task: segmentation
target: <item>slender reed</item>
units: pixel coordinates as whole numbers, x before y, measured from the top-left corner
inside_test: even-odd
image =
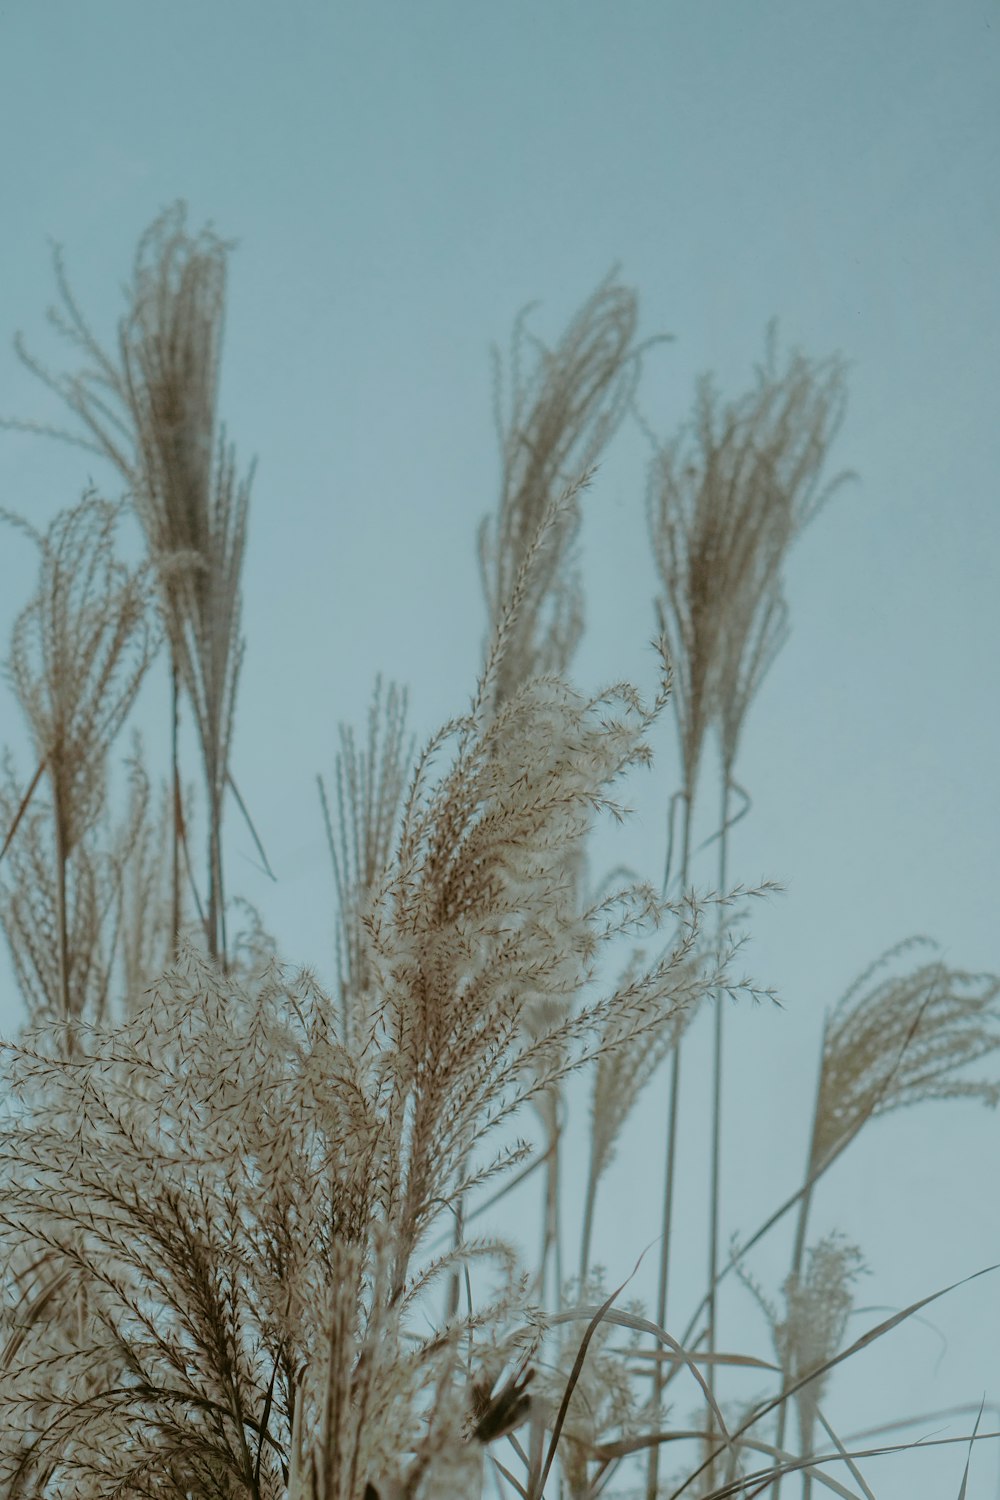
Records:
[[[656,1324],[663,1329],[667,1326],[667,1315],[671,1243],[677,1162],[677,1136],[681,1082],[681,1056],[683,1033],[679,1029],[672,1044],[668,1110],[665,1145],[663,1204],[656,1301]],[[699,747],[689,742],[688,749],[694,756],[694,762],[686,765],[681,829],[680,882],[682,891],[687,888],[690,859],[692,802]],[[646,1488],[647,1500],[657,1500],[660,1450],[657,1446],[650,1449]],[[659,1363],[654,1365],[652,1400],[654,1426],[659,1426],[664,1378],[663,1368]]]
[[[534,564],[495,683],[495,708],[534,676],[567,672],[583,629],[583,603],[575,553],[581,517],[578,502],[584,476],[592,470],[623,419],[633,397],[641,369],[643,346],[636,343],[637,305],[634,293],[617,283],[613,272],[591,293],[552,348],[528,332],[525,313],[515,323],[506,369],[494,351],[495,417],[501,460],[500,494],[495,514],[484,519],[479,532],[480,572],[492,632],[496,627],[498,610],[531,547],[546,509],[568,494]],[[540,1276],[543,1302],[552,1258],[556,1304],[562,1296],[559,1098],[538,1102],[547,1139]],[[580,880],[583,868],[566,872],[569,879]]]
[[[821,472],[843,416],[845,387],[842,361],[813,362],[794,352],[784,369],[778,363],[776,330],[772,327],[756,384],[748,394],[724,406],[707,377],[700,382],[691,423],[671,444],[656,447],[649,497],[650,536],[664,591],[657,603],[660,625],[668,640],[677,678],[676,710],[681,754],[685,845],[689,843],[692,806],[707,731],[716,725],[723,751],[719,863],[720,889],[726,889],[730,803],[736,757],[748,708],[785,638],[787,613],[781,591],[781,569],[789,544],[845,476],[824,485]],[[716,1352],[716,1287],[719,1251],[723,1010],[718,1001],[714,1007],[708,1276],[709,1298],[708,1351]],[[680,1065],[679,1048],[672,1071],[666,1160],[673,1161]],[[664,1231],[671,1226],[671,1208],[665,1200]],[[688,859],[682,856],[681,880],[686,882]],[[709,1388],[714,1393],[714,1365],[709,1365]],[[661,1255],[665,1263],[670,1245],[665,1240]],[[656,1450],[650,1460],[652,1487]]]
[[[157,575],[169,654],[173,806],[172,921],[175,942],[182,918],[179,846],[184,833],[177,732],[180,688],[191,704],[202,753],[208,823],[206,940],[210,954],[226,965],[225,902],[221,831],[224,797],[229,779],[235,700],[242,657],[240,580],[245,546],[250,477],[238,479],[234,451],[220,431],[217,412],[228,246],[207,229],[195,237],[187,233],[185,205],[178,203],[157,218],[141,238],[136,254],[127,310],[119,324],[116,352],[109,354],[93,334],[71,290],[60,253],[54,258],[60,305],[48,313],[54,328],[85,357],[83,368],[75,374],[53,374],[28,352],[19,335],[16,347],[25,365],[59,396],[80,424],[77,431],[54,430],[23,423],[7,423],[59,437],[109,460],[127,484]]]
[[[716,1355],[717,1301],[717,1288],[720,1224],[720,1201],[723,1076],[723,997],[717,993],[713,1002],[712,1081],[708,1284],[709,1293],[707,1349],[710,1357]],[[725,891],[728,881],[728,861],[730,782],[725,777],[721,797],[718,872],[718,888]],[[707,1374],[708,1387],[713,1399],[716,1393],[716,1371],[714,1363],[709,1362]],[[724,911],[720,908],[720,943],[724,935]],[[709,1480],[714,1475],[710,1469]]]

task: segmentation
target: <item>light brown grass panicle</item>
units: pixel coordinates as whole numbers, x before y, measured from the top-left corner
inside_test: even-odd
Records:
[[[44,1037],[10,1056],[11,1109],[0,1137],[0,1169],[4,1186],[0,1237],[51,1257],[85,1294],[88,1315],[69,1347],[53,1363],[34,1337],[26,1338],[3,1374],[4,1456],[23,1466],[24,1494],[103,1496],[111,1484],[164,1485],[182,1480],[197,1492],[267,1497],[282,1495],[291,1414],[304,1371],[326,1358],[323,1313],[339,1295],[354,1320],[363,1316],[371,1221],[364,1150],[349,1061],[327,1038],[326,1003],[304,978],[285,983],[275,970],[253,988],[223,981],[215,968],[190,952],[184,964],[163,978],[145,1008],[120,1030],[82,1038],[74,1064],[47,1061]],[[344,1255],[354,1255],[358,1272],[348,1277]],[[211,1473],[224,1489],[201,1490]],[[92,1367],[108,1374],[94,1386]]]
[[[399,816],[414,755],[414,739],[406,733],[407,693],[391,682],[383,697],[382,680],[378,677],[369,716],[366,747],[360,750],[353,729],[342,725],[335,765],[336,792],[335,811],[331,809],[322,777],[317,777],[337,896],[337,948],[343,1022],[349,1045],[361,1046],[371,1028],[372,991],[365,950],[365,933],[361,917],[390,860]]]
[[[122,509],[89,493],[75,508],[60,513],[44,534],[36,531],[21,518],[2,513],[34,538],[41,556],[38,589],[15,623],[6,674],[29,725],[37,762],[43,763],[50,788],[60,847],[67,856],[102,812],[107,754],[132,705],[158,644],[149,613],[151,579],[147,568],[130,571],[115,557],[114,531]]]
[[[719,728],[725,765],[731,769],[747,710],[786,635],[786,610],[782,594],[782,565],[791,542],[846,476],[822,480],[828,452],[843,418],[846,395],[845,366],[838,358],[814,362],[795,350],[782,366],[772,325],[765,360],[750,391],[730,403],[723,402],[709,377],[700,380],[691,421],[673,441],[657,448],[649,485],[648,514],[653,553],[664,590],[656,606],[676,670],[675,700],[686,787],[693,793],[706,732],[714,724]]]
[[[234,450],[218,427],[217,404],[228,246],[207,230],[195,238],[186,232],[184,206],[178,204],[150,226],[137,251],[130,308],[119,329],[120,385],[135,449],[130,484],[152,557],[158,564],[164,615],[174,666],[193,706],[204,763],[209,815],[209,908],[206,922],[210,952],[225,956],[225,904],[220,843],[222,806],[229,769],[237,687],[243,655],[240,588],[252,473],[239,479]]]
[[[154,222],[141,239],[136,253],[130,310],[119,329],[119,356],[138,450],[139,474],[144,482],[136,497],[153,550],[158,554],[189,553],[203,557],[211,546],[210,501],[217,436],[217,408],[225,297],[227,246],[207,229],[195,237],[186,232],[184,206],[178,203]]]
[[[635,294],[617,283],[613,274],[605,279],[579,310],[553,349],[528,333],[525,313],[515,323],[508,364],[509,390],[505,397],[500,356],[495,354],[495,407],[502,468],[498,514],[483,521],[479,535],[480,566],[491,631],[495,628],[548,507],[564,491],[592,469],[620,423],[634,394],[640,370],[641,348],[634,342],[637,314]],[[504,660],[495,691],[498,704],[530,676],[566,671],[583,629],[583,602],[574,554],[580,514],[576,494],[548,535],[517,617],[514,641]]]
[[[27,720],[37,772],[23,795],[9,760],[0,807],[8,842],[2,918],[15,967],[31,1012],[61,1015],[65,1021],[102,1014],[106,1006],[120,905],[123,856],[129,826],[115,838],[106,824],[107,762],[110,748],[132,705],[157,644],[151,618],[152,575],[146,566],[130,572],[114,555],[114,529],[121,509],[89,494],[74,509],[61,513],[42,534],[20,518],[6,515],[32,537],[41,553],[38,591],[16,620],[6,674]]]
[[[129,802],[125,823],[118,839],[118,858],[121,866],[120,973],[126,1012],[130,1014],[139,1007],[144,990],[163,972],[173,955],[169,920],[170,898],[169,846],[172,817],[169,794],[165,784],[155,804],[145,766],[141,737],[135,734],[129,759]]]
[[[4,859],[0,889],[3,926],[21,998],[30,1017],[60,1014],[62,1003],[58,901],[56,882],[56,857],[51,812],[40,795],[24,812]],[[0,815],[9,829],[24,802],[24,789],[9,752],[5,750],[0,799]]]
[[[235,551],[226,512],[238,514],[225,446],[219,444],[217,404],[228,246],[207,229],[197,236],[187,234],[185,205],[178,203],[157,218],[142,236],[136,252],[128,308],[119,325],[116,351],[108,354],[93,335],[70,289],[61,257],[57,252],[56,271],[61,307],[50,310],[50,321],[86,361],[77,373],[53,375],[18,345],[22,358],[70,408],[84,432],[60,434],[101,454],[119,470],[146,533],[151,556],[159,566],[180,557],[186,567],[161,573],[166,624],[173,649],[183,652],[184,621],[192,612],[190,582],[182,584],[192,566],[200,571],[194,594],[202,627],[211,626],[212,596],[221,592],[215,573],[225,578],[227,557]]]
[[[665,1016],[661,1027],[599,1057],[594,1069],[591,1099],[591,1171],[595,1185],[612,1163],[619,1136],[642,1091],[655,1074],[693,1018],[700,1000],[710,993],[716,980],[722,977],[722,967],[718,963],[717,945],[713,941],[711,950],[700,954],[693,950],[677,957],[674,984],[675,1011]],[[638,949],[620,981],[627,988],[646,965],[646,954]]]
[[[366,917],[373,975],[381,993],[382,1039],[391,1056],[397,1185],[392,1193],[408,1242],[414,1245],[442,1201],[452,1201],[465,1159],[502,1120],[555,1085],[576,1067],[657,1027],[691,997],[677,984],[690,936],[608,995],[592,997],[602,945],[621,930],[605,904],[580,912],[566,858],[585,836],[596,811],[621,815],[609,788],[628,767],[646,760],[644,735],[652,715],[623,684],[594,699],[586,699],[557,679],[534,679],[492,714],[481,709],[459,726],[455,758],[439,782],[405,807],[398,853]],[[632,902],[629,923],[642,908],[649,920],[650,893],[645,891]],[[543,1016],[549,1007],[549,1023],[526,1029],[525,1015]],[[663,915],[654,898],[653,922]]]
[[[632,401],[644,347],[636,344],[637,298],[611,275],[604,279],[570,323],[556,347],[550,349],[528,334],[525,313],[515,323],[507,372],[507,392],[499,355],[494,351],[495,415],[501,455],[501,485],[496,513],[482,522],[479,534],[480,571],[490,620],[489,648],[494,657],[485,674],[491,705],[497,711],[531,678],[567,672],[583,630],[583,598],[576,557],[581,497],[596,463]],[[534,1100],[550,1142],[546,1178],[546,1224],[540,1278],[544,1298],[550,1257],[554,1260],[556,1289],[562,1280],[559,1208],[559,1097],[555,1090],[538,1094]],[[530,1036],[548,1028],[568,1012],[568,1000],[548,996],[526,1007],[521,1022]],[[563,883],[583,885],[585,865],[582,846],[568,846]]]
[[[837,1231],[822,1238],[806,1251],[804,1271],[789,1275],[782,1288],[783,1308],[775,1307],[745,1270],[738,1273],[761,1307],[769,1323],[782,1372],[785,1391],[797,1386],[794,1396],[799,1425],[799,1451],[804,1457],[813,1451],[819,1404],[830,1383],[831,1371],[825,1368],[840,1350],[854,1302],[854,1283],[867,1270],[860,1250]],[[807,1378],[813,1369],[821,1372],[812,1381]]]
[[[209,228],[194,236],[186,228],[186,206],[179,202],[158,217],[140,239],[114,354],[106,352],[88,326],[69,286],[60,254],[55,257],[60,306],[50,311],[50,321],[84,359],[83,369],[71,374],[52,374],[18,343],[22,360],[67,404],[83,431],[55,433],[106,457],[122,476],[146,535],[149,554],[156,570],[173,671],[192,702],[204,763],[209,821],[207,941],[212,955],[225,956],[225,903],[220,842],[222,805],[229,768],[236,693],[243,652],[240,587],[252,472],[239,478],[234,450],[219,426],[217,408],[228,249]]]
[[[912,940],[888,951],[857,980],[831,1013],[825,1030],[820,1081],[810,1167],[815,1172],[848,1144],[867,1119],[928,1099],[974,1098],[994,1108],[1000,1099],[1000,1083],[994,1078],[969,1078],[965,1069],[1000,1049],[1000,978],[990,974],[972,974],[951,968],[936,958],[906,967],[903,962],[915,945],[932,948],[925,940]]]
[[[202,553],[208,540],[205,525],[217,439],[217,402],[228,246],[207,229],[194,237],[186,231],[186,205],[178,202],[159,216],[139,238],[126,312],[119,323],[116,349],[109,353],[93,333],[70,287],[61,250],[54,254],[59,305],[49,308],[49,322],[84,361],[78,371],[53,373],[29,352],[20,333],[15,345],[24,364],[58,396],[79,422],[76,430],[50,429],[30,423],[3,423],[59,437],[107,458],[128,486],[155,554]]]
[[[784,1315],[774,1323],[775,1346],[790,1384],[827,1363],[839,1349],[853,1304],[852,1285],[865,1268],[860,1250],[837,1232],[823,1238],[807,1251],[805,1274],[788,1277],[783,1289],[785,1305]],[[815,1403],[820,1397],[828,1375],[818,1378],[811,1394]]]
[[[0,1129],[0,1240],[51,1259],[83,1292],[86,1318],[52,1364],[37,1338],[24,1339],[1,1383],[0,1452],[38,1494],[97,1498],[109,1484],[206,1484],[265,1499],[283,1494],[297,1412],[301,1465],[318,1500],[356,1500],[368,1477],[410,1468],[411,1493],[420,1494],[472,1407],[465,1339],[492,1338],[525,1295],[511,1290],[414,1342],[427,1287],[473,1257],[496,1256],[496,1245],[463,1243],[429,1266],[418,1258],[452,1202],[525,1159],[522,1144],[482,1150],[505,1120],[574,1069],[658,1026],[676,1007],[680,958],[669,953],[608,994],[598,987],[601,945],[663,915],[648,891],[581,911],[564,875],[566,846],[583,840],[599,810],[620,815],[613,784],[648,754],[644,736],[663,699],[646,708],[627,684],[588,699],[557,678],[531,681],[494,713],[479,692],[469,715],[455,726],[453,752],[435,784],[420,763],[364,920],[375,1024],[363,1039],[339,1026],[336,1007],[307,976],[226,974],[191,950],[149,990],[144,1007],[116,1031],[81,1029],[73,1058],[50,1059],[45,1034],[8,1054],[8,1130]],[[573,1003],[549,1029],[527,1037],[519,1021],[528,1004],[569,996]],[[87,1371],[106,1372],[96,1390]]]

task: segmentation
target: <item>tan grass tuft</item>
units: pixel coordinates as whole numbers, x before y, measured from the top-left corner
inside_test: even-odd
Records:
[[[812,361],[795,350],[781,367],[774,327],[754,387],[742,397],[723,403],[710,377],[701,378],[690,423],[674,441],[658,447],[651,474],[647,509],[653,553],[663,586],[657,609],[675,671],[675,706],[687,794],[693,796],[707,730],[718,725],[726,767],[731,771],[748,708],[783,641],[786,609],[782,595],[782,568],[789,545],[847,475],[823,483],[822,472],[845,408],[845,366],[841,360]]]
[[[817,1172],[852,1140],[867,1119],[930,1099],[973,1098],[994,1108],[1000,1100],[998,1080],[969,1078],[965,1069],[1000,1049],[1000,978],[955,970],[935,958],[906,968],[903,962],[916,944],[911,941],[888,951],[855,982],[830,1014],[824,1035],[821,1077],[809,1170]]]

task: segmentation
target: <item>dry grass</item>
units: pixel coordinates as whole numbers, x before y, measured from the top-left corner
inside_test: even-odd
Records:
[[[676,667],[674,703],[682,758],[684,795],[693,800],[708,730],[718,727],[724,768],[731,775],[748,709],[786,636],[787,612],[782,593],[782,571],[791,543],[848,476],[823,479],[829,451],[843,420],[846,402],[846,367],[841,359],[813,360],[794,350],[783,365],[779,358],[776,329],[771,326],[765,357],[750,391],[731,402],[722,401],[710,376],[701,379],[690,421],[672,441],[656,444],[648,498],[650,538],[663,589],[656,608]]]
[[[735,969],[749,892],[730,888],[725,861],[737,756],[747,713],[786,630],[781,580],[789,546],[835,485],[822,476],[844,403],[844,365],[769,351],[750,392],[726,403],[703,381],[689,426],[655,451],[650,494],[651,541],[661,576],[661,688],[649,704],[625,681],[588,695],[567,677],[584,616],[574,553],[592,467],[629,409],[641,368],[635,296],[609,277],[550,349],[516,326],[505,401],[497,381],[502,484],[479,544],[490,629],[481,677],[467,708],[415,753],[402,689],[377,686],[365,739],[343,730],[331,793],[319,782],[336,888],[337,993],[281,962],[255,913],[242,943],[227,937],[222,831],[241,654],[240,581],[249,496],[216,422],[227,248],[214,234],[189,235],[179,207],[159,218],[142,240],[113,356],[89,332],[59,264],[59,327],[84,358],[80,373],[55,377],[29,359],[78,419],[72,436],[113,464],[145,529],[149,557],[137,572],[115,560],[113,508],[91,496],[40,534],[41,586],[15,626],[8,676],[30,728],[38,772],[26,786],[7,759],[0,913],[28,1014],[21,1039],[3,1048],[5,1107],[0,1127],[0,1485],[7,1500],[471,1500],[488,1489],[529,1500],[616,1494],[644,1460],[647,1495],[776,1496],[783,1476],[871,1500],[869,1481],[821,1411],[843,1362],[942,1293],[893,1315],[842,1347],[861,1253],[839,1236],[808,1240],[808,1214],[825,1172],[881,1113],[941,1098],[998,1102],[996,1080],[968,1074],[1000,1044],[1000,984],[897,949],[858,982],[828,1019],[804,1184],[722,1263],[718,1252],[722,996],[766,995]],[[659,1308],[652,1320],[589,1264],[598,1196],[639,1093],[668,1070],[672,1080]],[[706,1293],[684,1333],[666,1299],[682,1037],[716,998],[711,1109],[710,1255]],[[591,881],[585,854],[597,819],[623,817],[623,781],[650,762],[649,731],[668,708],[678,716],[683,890],[674,902],[633,876]],[[111,818],[107,768],[156,644],[155,606],[169,646],[175,730],[165,791],[158,800],[137,744],[123,819]],[[186,923],[181,892],[188,835],[175,722],[182,692],[198,726],[208,831],[208,907]],[[697,899],[688,886],[692,808],[710,734],[718,738],[722,787],[718,894]],[[589,1163],[575,1283],[564,1276],[566,1135],[576,1126],[565,1081],[583,1073],[589,1082]],[[542,1239],[535,1264],[472,1225],[542,1169]],[[720,1338],[716,1288],[736,1271],[768,1314],[774,1352],[732,1351]],[[756,1283],[751,1250],[797,1209],[791,1270],[776,1294]],[[767,1385],[764,1396],[735,1400],[747,1370]],[[783,1439],[790,1411],[798,1417],[794,1451]]]

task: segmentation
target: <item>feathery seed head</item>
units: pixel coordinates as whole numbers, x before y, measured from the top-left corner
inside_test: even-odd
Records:
[[[954,970],[936,958],[904,969],[899,962],[916,945],[917,939],[889,950],[857,980],[831,1013],[825,1031],[810,1167],[813,1172],[846,1146],[868,1118],[931,1098],[976,1098],[993,1107],[1000,1101],[1000,1084],[994,1079],[969,1079],[964,1069],[1000,1049],[1000,977]]]
[[[758,371],[754,389],[726,405],[707,376],[699,384],[692,421],[673,442],[657,448],[651,471],[648,500],[650,538],[663,589],[656,608],[676,672],[675,705],[687,793],[693,793],[706,733],[714,723],[720,730],[724,762],[731,770],[748,707],[784,639],[786,610],[780,587],[784,557],[792,541],[845,476],[823,485],[822,469],[844,413],[845,368],[841,360],[811,361],[794,351],[783,370],[778,366],[776,336],[771,328],[765,364]]]
[[[496,421],[502,464],[501,489],[497,516],[483,521],[479,535],[480,566],[491,630],[495,628],[547,511],[560,494],[570,490],[571,498],[547,532],[513,626],[513,639],[500,668],[495,690],[498,705],[528,677],[566,671],[583,630],[582,594],[573,554],[580,521],[578,499],[581,478],[590,472],[623,419],[639,377],[642,347],[634,342],[638,306],[634,293],[618,284],[612,275],[604,280],[577,313],[553,349],[527,333],[524,313],[515,324],[509,360],[509,407],[505,411],[499,355],[494,355]],[[531,358],[525,370],[526,346]]]
[[[148,567],[130,571],[114,556],[114,530],[122,509],[88,493],[76,507],[59,514],[44,535],[8,511],[1,514],[32,536],[41,553],[38,591],[16,620],[6,673],[30,726],[36,755],[45,767],[52,789],[62,848],[68,855],[102,808],[106,755],[132,704],[157,645],[150,619],[150,577]]]
[[[775,1345],[788,1379],[793,1381],[824,1364],[838,1352],[853,1303],[852,1285],[865,1269],[860,1250],[838,1233],[831,1233],[807,1251],[805,1274],[787,1278],[783,1290],[785,1305],[784,1317],[774,1325]],[[827,1377],[818,1377],[812,1394],[814,1402],[818,1402]]]

